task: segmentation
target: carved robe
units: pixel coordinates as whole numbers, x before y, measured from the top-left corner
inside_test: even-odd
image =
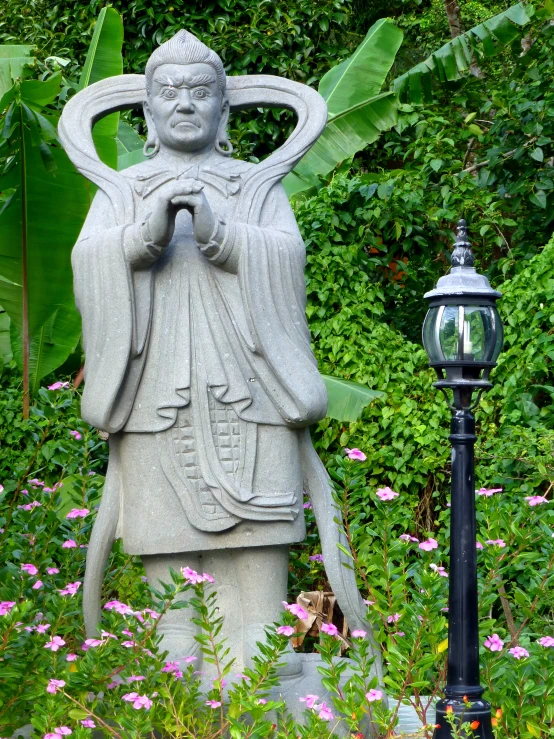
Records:
[[[122,172],[134,201],[135,222],[118,226],[110,199],[99,190],[73,254],[77,306],[82,314],[86,363],[82,415],[90,424],[110,432],[110,465],[119,477],[120,503],[118,531],[129,554],[149,554],[300,542],[305,535],[302,501],[303,477],[299,443],[306,427],[325,415],[327,396],[311,350],[305,314],[304,245],[280,181],[270,189],[255,224],[236,220],[242,180],[254,165],[213,154],[198,166],[169,169],[152,159]],[[200,179],[213,212],[227,225],[223,244],[200,249],[193,236],[191,215],[180,210],[172,242],[160,257],[142,240],[141,229],[161,186],[179,177]]]

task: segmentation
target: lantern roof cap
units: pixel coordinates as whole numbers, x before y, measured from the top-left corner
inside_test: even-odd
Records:
[[[495,300],[501,297],[501,293],[493,289],[485,276],[478,273],[474,267],[474,257],[467,236],[467,227],[465,219],[461,219],[458,224],[457,235],[451,260],[452,267],[449,273],[439,279],[435,288],[424,295],[425,299],[431,299],[443,297],[463,296],[487,297]]]

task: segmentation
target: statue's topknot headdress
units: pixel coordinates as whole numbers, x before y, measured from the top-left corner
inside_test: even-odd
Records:
[[[177,34],[159,46],[152,54],[147,63],[145,72],[147,92],[150,92],[154,70],[162,64],[183,64],[206,63],[213,67],[216,73],[220,90],[224,95],[226,88],[226,76],[222,61],[216,53],[204,44],[192,34],[185,30],[180,30]]]

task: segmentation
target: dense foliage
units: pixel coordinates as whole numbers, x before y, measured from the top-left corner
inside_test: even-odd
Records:
[[[398,701],[411,700],[424,722],[432,721],[425,696],[436,696],[444,675],[447,579],[439,569],[448,563],[449,481],[448,408],[431,387],[433,378],[419,339],[425,308],[421,295],[445,272],[457,219],[467,218],[478,266],[504,294],[500,307],[506,326],[506,346],[493,376],[495,388],[482,399],[478,412],[477,486],[503,491],[478,497],[482,665],[488,700],[503,713],[497,717],[497,736],[546,739],[554,730],[554,674],[549,637],[554,637],[554,553],[552,491],[554,484],[554,380],[552,194],[554,188],[553,7],[538,1],[525,53],[518,40],[493,61],[480,61],[480,75],[435,87],[435,99],[423,106],[402,105],[398,124],[294,206],[308,251],[308,317],[321,370],[385,392],[352,424],[325,419],[314,432],[315,443],[333,476],[347,518],[361,589],[371,603],[368,613],[383,652],[391,712],[379,714],[383,731],[394,724]],[[41,734],[69,721],[77,737],[90,733],[80,722],[93,712],[109,724],[126,707],[120,730],[141,733],[159,727],[170,698],[179,701],[160,674],[161,658],[136,654],[147,680],[143,693],[161,695],[151,715],[121,703],[122,684],[100,697],[98,688],[126,675],[127,650],[109,638],[96,649],[81,652],[80,590],[70,598],[58,591],[83,578],[84,552],[105,470],[106,446],[78,417],[78,397],[72,390],[42,391],[30,420],[20,419],[20,377],[13,363],[4,370],[0,400],[0,463],[2,548],[0,558],[0,600],[16,603],[1,620],[7,649],[0,678],[0,734],[26,722],[32,704],[37,704],[35,726]],[[322,2],[144,2],[112,3],[125,17],[125,71],[140,71],[152,48],[183,24],[221,52],[230,73],[268,72],[313,83],[360,42],[370,23],[390,13],[406,35],[390,76],[397,77],[449,39],[442,0],[382,3],[333,0]],[[64,79],[76,78],[101,3],[12,0],[0,8],[0,41],[37,43],[41,60],[53,55],[71,58]],[[116,598],[141,611],[152,604],[139,562],[115,549],[104,591],[105,602]],[[308,511],[310,531],[306,545],[293,549],[290,583],[293,601],[301,590],[327,589],[324,569],[317,560],[318,536]],[[243,155],[264,152],[284,135],[284,119],[273,113],[261,123],[245,118],[234,126],[233,137]],[[460,2],[466,29],[507,8],[510,3]],[[265,696],[263,689],[238,701],[269,735],[264,712],[255,701]],[[208,727],[196,737],[218,736],[220,717],[199,702],[196,707]],[[67,642],[59,655],[44,649],[44,643],[56,633]],[[341,451],[344,446],[362,449],[368,460],[352,464]],[[324,720],[310,712],[310,728],[301,737],[320,736]],[[34,563],[44,586],[33,590],[36,580],[21,572],[24,563]],[[49,679],[66,680],[65,695],[44,692]],[[76,506],[93,511],[82,522],[64,518]],[[274,737],[293,736],[290,721],[278,720]],[[110,614],[107,628],[120,637],[124,621]],[[399,495],[381,500],[376,491],[388,486]],[[46,483],[54,492],[29,484],[35,477]],[[62,549],[67,538],[77,540],[78,548]],[[156,655],[156,646],[148,633],[144,644]],[[178,737],[179,731],[170,721],[163,730]],[[66,651],[81,655],[73,662],[65,662]],[[337,645],[325,637],[323,653]],[[42,634],[35,628],[44,621],[51,626]],[[45,578],[48,566],[61,571]],[[24,509],[35,499],[42,505]]]

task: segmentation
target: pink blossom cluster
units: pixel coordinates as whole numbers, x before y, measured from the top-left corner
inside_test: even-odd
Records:
[[[399,621],[401,617],[401,614],[395,613],[396,614],[389,615],[387,618],[387,622],[393,624],[391,623],[395,623]]]
[[[333,720],[334,716],[331,710],[324,701],[320,704],[316,704],[320,696],[313,694],[307,694],[306,696],[298,698],[300,702],[305,702],[307,708],[318,712],[318,717],[323,720],[328,721]]]
[[[448,577],[448,574],[443,566],[439,566],[435,564],[431,563],[429,566],[435,573],[442,577]]]
[[[307,611],[301,606],[296,603],[289,604],[283,600],[282,604],[284,608],[295,616],[299,619],[303,620],[308,619],[309,615]]]
[[[84,518],[91,512],[86,508],[79,509],[75,508],[67,513],[66,518],[69,519]]]
[[[529,506],[533,507],[538,505],[545,504],[549,502],[547,498],[543,496],[537,495],[532,496],[526,496],[525,499],[528,502]]]
[[[95,648],[102,645],[106,643],[106,639],[89,638],[85,640],[81,647],[82,651],[87,651],[91,648]]]
[[[554,647],[554,637],[549,636],[545,636],[538,639],[537,642],[540,646],[547,647]]]
[[[508,650],[511,655],[516,659],[522,659],[527,658],[530,656],[528,651],[522,647],[517,646]]]
[[[50,628],[50,624],[39,624],[35,626],[28,626],[24,627],[24,630],[31,633],[31,632],[35,631],[40,634],[44,633]]]
[[[377,490],[376,493],[377,497],[382,501],[389,501],[399,496],[398,492],[394,492],[390,487],[385,487]]]
[[[206,701],[205,704],[206,705],[214,710],[222,705],[221,701],[217,701],[217,700],[212,699]]]
[[[181,571],[186,583],[193,585],[200,584],[205,582],[214,583],[214,579],[210,574],[204,573],[201,575],[194,570],[189,567],[183,567]]]
[[[427,540],[419,543],[419,548],[425,551],[430,551],[438,548],[438,541],[433,538],[428,538]]]
[[[501,488],[487,489],[483,487],[479,488],[481,489],[475,491],[477,495],[483,496],[490,497],[496,493],[498,492],[502,492],[503,489]]]
[[[58,381],[47,387],[48,390],[55,390],[68,389],[70,386],[69,382],[64,382]]]
[[[77,593],[81,585],[81,581],[75,581],[75,582],[67,584],[64,588],[59,590],[60,595],[68,595],[72,596]]]
[[[104,610],[113,610],[117,613],[124,615],[133,615],[134,613],[133,609],[128,605],[116,600],[108,601],[104,606]]]
[[[0,604],[0,616],[4,616],[7,615],[16,604],[15,602],[7,601],[1,601]]]
[[[321,554],[314,554],[316,555],[312,555],[309,557],[309,561],[323,562],[323,555]]]
[[[361,461],[365,461],[367,458],[364,452],[357,448],[348,449],[350,448],[345,448],[345,452],[348,458],[354,460]]]
[[[25,572],[30,575],[34,576],[38,574],[38,568],[33,564],[30,563],[26,564],[22,564],[20,568],[23,572]]]
[[[152,705],[152,700],[147,696],[142,696],[135,692],[131,692],[122,696],[122,699],[127,702],[131,702],[134,709],[138,710],[142,708],[146,710],[150,709]]]
[[[59,739],[64,736],[68,736],[72,734],[72,730],[69,727],[63,726],[54,729],[54,732],[48,733],[44,735],[44,739]]]
[[[31,502],[30,503],[18,506],[18,508],[23,510],[28,511],[32,510],[37,507],[41,507],[42,504],[39,501],[35,500]]]
[[[498,652],[502,651],[504,643],[497,633],[496,633],[491,636],[487,637],[484,642],[484,646],[492,652]]]
[[[47,686],[46,690],[48,693],[55,694],[59,689],[64,687],[66,683],[64,680],[50,679]]]
[[[502,548],[506,547],[506,542],[502,539],[497,539],[493,540],[491,539],[486,541],[486,545],[499,546],[497,547]]]

